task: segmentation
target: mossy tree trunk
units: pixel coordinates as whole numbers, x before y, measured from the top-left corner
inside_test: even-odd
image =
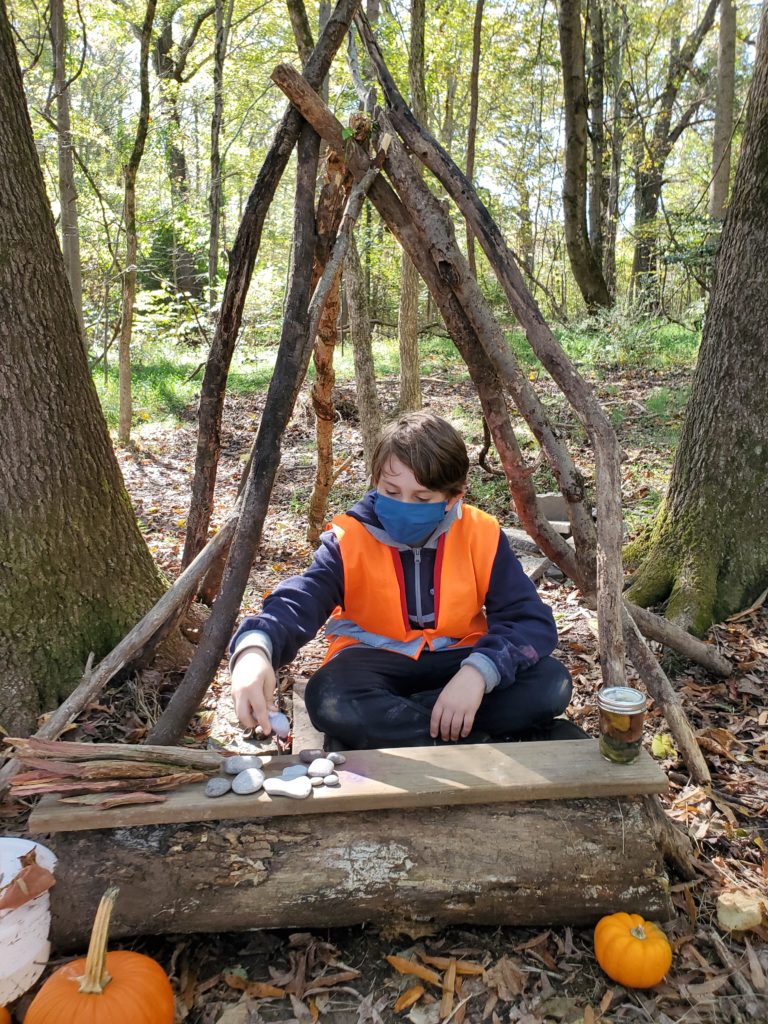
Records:
[[[24,100],[21,77],[5,8],[0,4],[0,227],[0,564],[0,724],[12,734],[31,729],[39,712],[52,707],[78,682],[90,650],[100,659],[157,600],[164,586],[136,524],[90,375]]]
[[[711,624],[748,605],[768,584],[768,472],[768,420],[764,412],[768,388],[768,230],[768,7],[764,7],[739,164],[716,263],[714,286],[687,413],[672,472],[668,494],[653,530],[650,547],[627,596],[631,601],[646,606],[668,599],[667,617],[701,635]]]

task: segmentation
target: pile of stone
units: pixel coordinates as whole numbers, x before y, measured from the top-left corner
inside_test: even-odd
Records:
[[[336,769],[347,760],[343,754],[335,752],[327,753],[319,749],[303,750],[299,753],[299,762],[286,767],[279,776],[267,777],[263,770],[264,766],[262,759],[255,755],[243,755],[226,758],[223,763],[224,774],[208,780],[205,790],[205,795],[212,798],[220,797],[230,792],[240,795],[251,795],[262,790],[271,797],[286,797],[294,799],[305,799],[310,796],[314,788],[324,787],[337,788],[342,784]]]

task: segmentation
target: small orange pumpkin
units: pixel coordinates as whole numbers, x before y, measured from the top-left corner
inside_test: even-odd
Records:
[[[620,912],[602,918],[597,924],[594,934],[594,945],[596,958],[603,971],[613,980],[626,987],[633,988],[649,988],[659,983],[670,968],[672,960],[672,949],[664,933],[655,923],[646,921],[639,915]]]
[[[12,1018],[10,1012],[6,1008],[0,1007],[0,1024],[12,1024]]]
[[[47,979],[30,1005],[25,1018],[25,1024],[174,1024],[174,998],[169,980],[159,964],[147,956],[129,951],[106,952],[109,923],[119,889],[111,886],[101,899],[93,925],[87,956],[70,962],[57,970]]]

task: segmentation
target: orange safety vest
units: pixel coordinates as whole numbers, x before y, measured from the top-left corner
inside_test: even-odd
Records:
[[[496,519],[472,506],[462,504],[462,514],[439,539],[434,568],[435,628],[413,629],[409,622],[400,552],[376,540],[360,521],[346,514],[335,517],[330,524],[338,539],[344,570],[344,605],[335,609],[330,618],[350,620],[368,632],[400,642],[422,641],[413,657],[417,658],[426,644],[431,650],[433,639],[439,637],[457,638],[455,647],[472,646],[487,630],[487,621],[483,610],[494,560],[498,549],[500,527]],[[332,636],[325,662],[345,648],[359,642],[352,637]]]

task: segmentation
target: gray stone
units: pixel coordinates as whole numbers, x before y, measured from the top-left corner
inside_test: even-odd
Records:
[[[232,790],[239,795],[248,795],[256,792],[264,786],[265,777],[263,772],[257,768],[248,768],[236,775],[232,782]]]
[[[306,775],[292,780],[287,780],[280,778],[270,778],[265,780],[264,785],[264,789],[271,797],[282,796],[297,799],[304,799],[310,796],[313,787],[310,780]]]
[[[269,721],[273,731],[277,736],[284,739],[290,734],[290,722],[286,715],[281,712],[269,712]]]
[[[299,752],[299,758],[302,763],[310,764],[317,759],[325,756],[324,751],[320,749],[304,749]]]
[[[281,774],[281,778],[288,780],[308,775],[308,767],[304,764],[294,764],[285,768]]]
[[[310,777],[316,776],[319,777],[324,777],[330,774],[334,771],[334,763],[326,757],[321,757],[312,761],[308,768],[308,773]]]
[[[346,759],[345,755],[339,752],[332,752],[327,755],[327,759],[331,761],[335,765],[341,765],[345,763]]]
[[[232,783],[231,779],[221,776],[217,776],[210,779],[207,783],[205,789],[205,797],[216,798],[221,797],[230,791],[232,787]]]
[[[559,492],[551,492],[537,495],[537,503],[540,510],[545,517],[551,521],[561,521],[568,520],[568,505],[563,495]]]
[[[535,554],[542,555],[537,545],[529,536],[525,531],[514,527],[504,527],[502,531],[507,538],[512,548],[516,553]]]
[[[260,769],[263,763],[260,757],[253,755],[237,755],[226,758],[223,763],[224,770],[227,774],[235,776],[248,769]]]
[[[323,782],[325,786],[333,788],[339,787],[341,783],[340,778],[334,771],[323,778]]]

